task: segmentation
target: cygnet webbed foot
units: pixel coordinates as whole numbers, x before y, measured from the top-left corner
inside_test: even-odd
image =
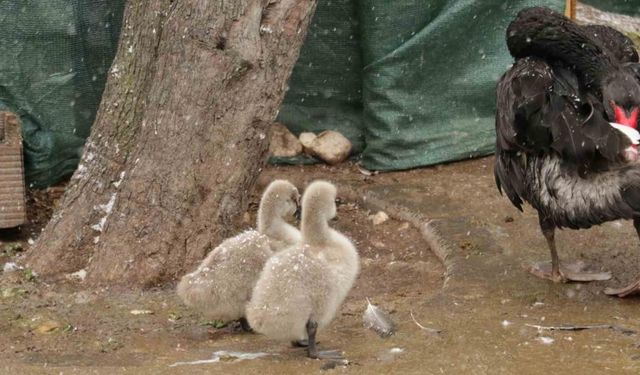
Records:
[[[243,331],[250,333],[254,333],[254,330],[253,330],[245,317],[242,317],[238,320]]]
[[[308,337],[308,343],[307,350],[309,358],[318,359],[343,360],[345,359],[341,350],[318,350],[316,341],[317,323],[310,320],[307,322],[306,326]],[[304,341],[303,339],[298,341]]]

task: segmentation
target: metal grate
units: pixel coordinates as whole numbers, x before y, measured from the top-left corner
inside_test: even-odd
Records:
[[[0,228],[7,228],[19,226],[27,221],[26,212],[24,172],[24,168],[22,148],[21,126],[17,116],[9,112],[0,112]]]

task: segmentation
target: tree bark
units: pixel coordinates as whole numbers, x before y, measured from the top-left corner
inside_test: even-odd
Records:
[[[284,95],[287,81],[296,60],[315,6],[316,0],[132,0],[127,3],[118,51],[111,69],[100,108],[81,160],[59,208],[27,255],[27,265],[43,276],[57,276],[82,269],[87,270],[87,282],[92,285],[154,286],[175,278],[190,268],[225,237],[235,233],[235,221],[247,208],[247,198],[266,159],[268,128],[275,118]]]

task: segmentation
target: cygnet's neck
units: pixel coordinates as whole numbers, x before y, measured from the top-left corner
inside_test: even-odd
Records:
[[[299,233],[297,229],[288,223],[272,208],[267,205],[262,205],[259,210],[257,223],[258,231],[263,234],[274,240],[284,242],[288,244],[293,244],[297,242],[299,238]]]
[[[301,231],[304,243],[311,245],[322,245],[328,243],[332,237],[332,229],[330,228],[327,220],[321,216],[317,215],[304,215],[304,211],[301,226]]]

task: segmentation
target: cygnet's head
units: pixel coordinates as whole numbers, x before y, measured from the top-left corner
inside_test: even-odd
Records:
[[[302,220],[304,221],[306,215],[312,215],[328,221],[334,218],[337,214],[336,201],[337,190],[335,186],[327,181],[318,180],[311,183],[305,190],[302,200]]]
[[[298,190],[291,182],[284,180],[274,180],[265,190],[260,205],[260,210],[262,211],[266,209],[273,215],[283,218],[294,216],[300,204],[300,195]]]

